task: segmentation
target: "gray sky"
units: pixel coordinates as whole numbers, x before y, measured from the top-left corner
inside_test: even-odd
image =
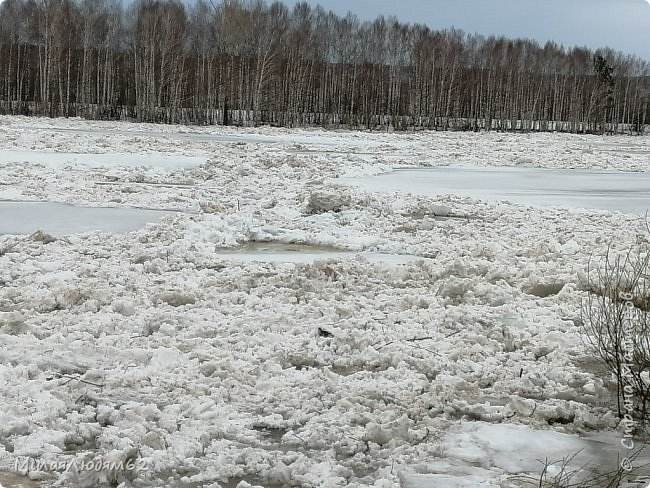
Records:
[[[447,28],[453,26],[469,33],[490,34],[536,39],[542,43],[552,40],[567,47],[582,46],[594,48],[607,46],[625,53],[634,54],[650,62],[650,0],[306,0],[309,4],[318,5],[342,15],[350,11],[363,20],[373,19],[379,15],[389,16],[394,15],[403,22],[425,24],[435,30]],[[297,0],[284,0],[288,5],[293,6]]]

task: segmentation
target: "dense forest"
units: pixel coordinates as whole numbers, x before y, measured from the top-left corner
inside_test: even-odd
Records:
[[[433,31],[422,25],[403,24],[392,18],[363,22],[353,15],[342,17],[302,2],[291,9],[279,2],[228,0],[199,0],[189,5],[173,0],[138,0],[124,5],[120,0],[5,0],[0,6],[0,113],[117,118],[171,123],[309,125],[404,129],[419,128],[451,129],[554,130],[577,132],[640,132],[650,117],[650,68],[646,61],[607,49],[566,48],[550,42],[542,46],[535,41],[470,35],[458,30]]]

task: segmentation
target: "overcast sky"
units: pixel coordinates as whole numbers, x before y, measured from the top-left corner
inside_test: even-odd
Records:
[[[373,19],[379,15],[389,16],[393,15],[403,22],[425,24],[436,30],[453,26],[469,33],[490,34],[536,39],[542,43],[552,40],[567,47],[586,46],[593,48],[608,46],[626,53],[633,54],[650,61],[650,0],[306,0],[309,4],[318,5],[342,15],[350,11],[363,20]],[[292,7],[297,0],[283,0]]]

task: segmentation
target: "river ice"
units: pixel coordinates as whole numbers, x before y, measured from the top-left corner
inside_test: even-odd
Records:
[[[525,205],[546,206],[575,209],[597,209],[643,215],[650,210],[650,173],[640,172],[607,171],[588,169],[555,169],[528,167],[473,168],[461,167],[438,167],[434,168],[400,170],[379,175],[343,179],[346,183],[363,186],[366,190],[393,193],[398,191],[431,196],[450,194],[461,195],[493,202],[508,201]]]
[[[0,473],[1,485],[98,487],[102,486],[143,487],[352,486],[401,487],[538,486],[542,456],[556,461],[582,449],[583,455],[568,464],[575,470],[594,457],[599,467],[616,466],[620,434],[611,379],[582,343],[578,327],[587,267],[607,251],[622,252],[649,238],[643,218],[636,215],[588,209],[578,211],[484,200],[452,192],[422,195],[412,189],[386,193],[343,185],[340,176],[370,177],[399,167],[504,166],[646,171],[650,147],[647,139],[553,134],[443,133],[394,134],[341,131],[180,127],[75,120],[0,117],[0,155],[30,152],[36,158],[0,158],[0,200],[51,202],[86,207],[143,208],[171,212],[131,231],[67,231],[0,235],[0,467],[11,472],[27,458],[56,461],[102,459],[108,469],[89,471]],[[239,250],[259,246],[314,247],[328,251],[309,260],[248,259]],[[134,470],[109,469],[131,459],[138,461]],[[2,206],[2,224],[13,218]],[[131,161],[109,155],[135,155]]]

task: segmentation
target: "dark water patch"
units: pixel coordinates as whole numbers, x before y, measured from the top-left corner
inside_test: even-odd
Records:
[[[528,294],[543,298],[556,295],[565,287],[565,283],[550,283],[546,284],[542,283],[538,283],[529,287],[524,287],[523,291]]]
[[[0,471],[0,486],[3,486],[5,488],[40,488],[44,485],[40,482],[32,480],[25,476],[12,472],[4,472]]]

